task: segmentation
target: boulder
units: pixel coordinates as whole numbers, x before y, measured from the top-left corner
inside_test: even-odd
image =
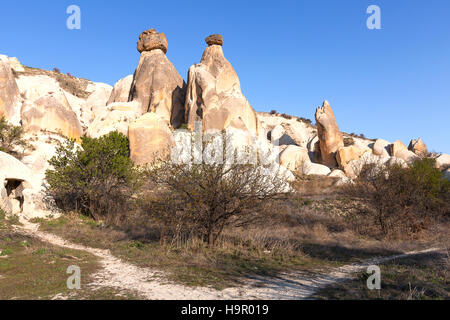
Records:
[[[106,135],[113,131],[117,131],[125,135],[128,135],[129,124],[134,121],[140,116],[140,111],[138,102],[120,102],[118,103],[113,103],[107,106],[105,110],[98,116],[95,119],[89,127],[87,133],[87,135],[93,138],[97,138],[101,136]]]
[[[370,149],[366,148],[362,148],[356,145],[353,145],[345,147],[340,147],[337,152],[336,157],[336,159],[340,167],[343,168],[351,161],[359,159],[365,152],[370,152]]]
[[[158,44],[162,38],[161,34],[156,34],[153,32],[141,34],[140,40],[143,48],[138,66],[135,72],[129,95],[129,101],[136,101],[140,103],[141,107],[141,114],[152,112],[158,114],[161,118],[167,120],[175,128],[179,128],[184,121],[184,110],[185,82],[174,67]]]
[[[214,34],[209,36],[205,39],[206,43],[210,46],[213,45],[217,45],[222,46],[223,44],[223,36],[219,34]]]
[[[424,157],[428,155],[428,150],[426,145],[421,138],[417,138],[419,139],[412,139],[407,149],[413,152],[420,157]]]
[[[205,49],[200,64],[192,66],[189,70],[185,110],[186,110],[186,120],[188,124],[188,128],[193,131],[196,122],[201,122],[204,131],[215,130],[221,131],[229,127],[251,132],[254,136],[258,136],[260,125],[255,112],[241,91],[239,78],[232,66],[224,56],[223,51],[221,46],[217,44],[212,44]]]
[[[409,151],[407,147],[399,140],[398,140],[391,144],[390,151],[392,157],[400,158],[401,159],[408,163],[412,163],[415,160],[419,158],[416,154],[411,151]]]
[[[321,175],[326,176],[330,174],[331,172],[330,168],[324,165],[310,162],[308,163],[305,162],[303,168],[303,174],[308,175]]]
[[[162,158],[169,155],[170,151],[173,146],[173,142],[172,131],[171,133],[169,122],[156,113],[151,112],[145,114],[130,124],[128,134],[130,146],[130,156],[136,165],[143,165],[151,163],[154,159]]]
[[[4,59],[0,59],[0,118],[4,117],[8,120],[12,120],[17,123],[16,119],[14,119],[15,115],[19,114],[18,109],[20,106],[20,100],[19,89],[16,82],[8,60]]]
[[[73,112],[68,104],[64,105],[56,94],[49,94],[31,103],[25,103],[22,108],[21,114],[22,124],[25,131],[30,132],[38,132],[42,130],[52,132],[58,133],[70,139],[74,139],[79,141],[83,133],[81,125],[75,113]]]
[[[108,105],[115,102],[127,102],[129,98],[131,88],[133,81],[133,75],[128,75],[128,76],[117,81],[113,88],[110,96],[107,102],[107,106]]]
[[[450,167],[450,155],[446,154],[442,154],[436,158],[436,167],[441,170],[441,171],[446,169]]]
[[[84,109],[92,111],[94,116],[104,110],[107,104],[108,99],[110,98],[111,94],[113,88],[110,85],[102,83],[94,83],[93,86],[93,90],[87,99],[85,105]]]
[[[141,33],[141,34],[137,43],[137,50],[141,53],[145,51],[150,51],[158,49],[164,51],[162,52],[167,53],[167,49],[168,45],[166,37],[164,33],[159,33],[154,29],[150,29]]]
[[[406,168],[408,165],[405,160],[404,160],[400,158],[394,157],[390,157],[386,163],[389,166],[398,165],[404,168]]]
[[[315,115],[317,126],[318,135],[320,143],[320,147],[321,163],[331,168],[336,167],[337,165],[335,155],[337,151],[340,147],[344,147],[343,137],[339,129],[333,112],[328,102],[329,101],[324,101],[322,107],[317,108]]]
[[[345,175],[344,171],[343,171],[339,169],[335,169],[327,176],[332,177],[340,178],[339,179],[337,183],[338,186],[341,185],[348,183],[352,180],[350,179]]]
[[[289,145],[280,155],[279,161],[280,165],[290,170],[290,171],[294,171],[303,170],[304,165],[309,165],[311,162],[308,155],[308,151],[306,148],[293,145]]]
[[[373,154],[380,156],[386,157],[390,156],[389,151],[389,150],[391,143],[385,140],[381,139],[377,139],[373,146]]]
[[[379,167],[383,166],[390,158],[386,157],[377,156],[370,152],[364,152],[359,159],[349,161],[343,168],[343,170],[348,178],[353,179],[357,178],[360,174],[364,166],[370,164],[375,165]]]

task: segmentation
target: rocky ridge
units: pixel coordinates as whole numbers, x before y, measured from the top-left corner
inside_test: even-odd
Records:
[[[48,210],[43,192],[45,185],[45,171],[48,167],[48,161],[55,153],[57,143],[69,138],[79,141],[81,136],[99,137],[113,131],[118,131],[129,137],[131,156],[136,164],[144,165],[151,162],[158,156],[173,155],[175,149],[181,149],[186,141],[188,146],[198,134],[213,141],[214,135],[224,134],[232,150],[256,150],[268,175],[280,174],[287,180],[294,179],[293,173],[337,177],[342,184],[356,178],[364,163],[399,163],[404,165],[429,154],[426,145],[420,138],[411,140],[408,147],[400,141],[373,140],[348,135],[339,131],[338,122],[327,100],[316,111],[316,127],[303,119],[284,115],[255,112],[241,90],[239,77],[231,64],[225,57],[223,49],[224,41],[222,35],[212,35],[204,39],[207,45],[199,63],[189,68],[187,84],[167,57],[168,41],[164,34],[151,29],[140,34],[137,47],[141,55],[135,73],[119,80],[113,87],[53,71],[46,71],[22,66],[17,59],[0,55],[0,114],[13,124],[22,126],[26,132],[26,137],[34,148],[20,161],[0,151],[0,178],[3,182],[0,186],[0,206],[9,213],[21,213],[30,217],[41,215]],[[450,165],[450,155],[436,155],[438,168],[448,177]],[[182,160],[189,161],[190,154]]]

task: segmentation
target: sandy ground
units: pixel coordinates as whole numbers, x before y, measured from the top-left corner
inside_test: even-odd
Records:
[[[247,300],[266,300],[270,299],[279,300],[295,300],[308,299],[320,289],[340,281],[350,279],[354,273],[366,270],[368,266],[375,265],[395,259],[403,258],[412,255],[442,250],[438,248],[409,252],[393,256],[370,259],[358,264],[353,264],[333,269],[326,274],[319,272],[315,274],[307,273],[290,273],[280,274],[276,277],[262,277],[256,276],[249,278],[243,286],[230,288],[220,291],[207,287],[189,287],[165,281],[163,272],[146,268],[142,268],[123,261],[115,257],[107,250],[93,248],[71,243],[55,235],[37,230],[39,225],[31,223],[26,220],[21,219],[22,226],[17,228],[17,230],[54,245],[87,252],[98,257],[102,267],[100,271],[93,275],[94,281],[88,285],[94,290],[103,287],[113,287],[125,293],[131,292],[145,299],[154,300]],[[54,299],[68,298],[57,294]]]

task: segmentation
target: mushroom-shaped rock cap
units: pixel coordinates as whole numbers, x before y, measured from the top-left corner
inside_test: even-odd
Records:
[[[140,35],[139,40],[137,44],[137,48],[140,53],[144,51],[150,51],[156,49],[160,49],[165,53],[167,53],[167,47],[168,45],[166,37],[164,33],[159,33],[154,29],[150,29],[145,31]]]
[[[223,44],[223,36],[219,34],[215,34],[208,36],[205,40],[206,42],[209,46],[214,45],[218,45],[222,46]]]

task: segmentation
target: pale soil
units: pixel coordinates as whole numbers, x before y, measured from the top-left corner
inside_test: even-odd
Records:
[[[138,267],[114,257],[108,250],[97,249],[71,243],[55,235],[37,230],[40,226],[21,219],[22,226],[16,226],[17,230],[57,246],[84,251],[99,257],[102,268],[100,272],[93,275],[94,281],[88,285],[94,290],[104,287],[112,287],[124,292],[130,292],[145,299],[154,300],[220,300],[247,299],[264,300],[268,299],[285,300],[308,299],[319,290],[334,283],[351,279],[354,273],[363,271],[370,265],[376,265],[387,261],[406,257],[411,255],[427,253],[442,250],[438,248],[409,252],[393,256],[369,259],[361,263],[348,265],[333,269],[327,272],[307,273],[289,273],[280,274],[276,277],[266,277],[254,276],[248,279],[242,287],[230,288],[220,291],[207,287],[198,287],[194,288],[168,282],[165,278],[163,272],[146,268]],[[64,299],[69,298],[57,294],[53,299]]]

